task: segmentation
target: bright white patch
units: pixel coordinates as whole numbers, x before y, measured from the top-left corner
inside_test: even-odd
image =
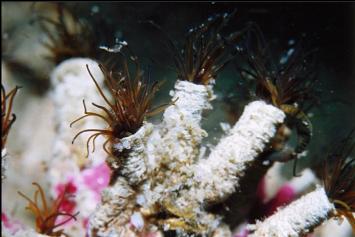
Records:
[[[228,131],[232,128],[231,127],[229,123],[222,123],[221,121],[220,126],[221,128],[225,133],[230,132]]]
[[[130,220],[132,225],[137,229],[140,230],[142,230],[144,226],[144,221],[140,213],[138,212],[134,212],[132,215]]]

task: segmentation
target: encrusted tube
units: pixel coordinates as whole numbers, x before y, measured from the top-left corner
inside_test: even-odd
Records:
[[[269,105],[262,101],[255,101],[248,105],[240,119],[230,132],[215,148],[207,159],[202,159],[194,164],[179,167],[179,173],[169,173],[170,176],[165,178],[163,182],[166,183],[162,190],[162,186],[158,186],[157,190],[169,191],[161,199],[164,206],[169,212],[175,215],[189,220],[190,222],[202,227],[201,232],[207,233],[220,224],[220,217],[216,216],[210,216],[210,218],[201,218],[206,216],[203,206],[208,203],[213,202],[220,202],[224,200],[238,188],[240,180],[244,176],[259,154],[263,152],[266,146],[275,135],[278,125],[283,122],[285,115],[282,111],[273,106]]]
[[[76,139],[74,146],[71,142],[76,133],[84,129],[93,128],[104,128],[104,124],[97,118],[83,120],[70,127],[71,122],[82,116],[84,111],[83,99],[89,104],[85,105],[91,110],[96,109],[91,107],[91,101],[100,104],[105,104],[97,92],[97,88],[91,79],[86,67],[87,64],[90,70],[94,76],[99,85],[103,84],[104,77],[97,63],[91,59],[83,58],[72,58],[64,61],[55,68],[51,75],[51,82],[54,89],[51,94],[55,109],[56,136],[53,151],[53,160],[62,162],[69,159],[75,161],[79,166],[89,161],[101,162],[96,158],[102,157],[101,161],[106,157],[98,144],[95,159],[87,159],[86,156],[91,156],[91,152],[87,155],[86,143],[90,133],[83,134]],[[100,138],[98,138],[96,143],[100,144]]]
[[[6,178],[7,162],[6,158],[7,156],[7,152],[6,148],[3,148],[1,151],[1,181],[2,181]]]
[[[103,129],[105,125],[99,118],[86,119],[79,121],[70,127],[71,123],[83,115],[84,110],[83,99],[88,103],[86,105],[89,111],[95,111],[91,103],[92,102],[103,105],[102,99],[97,92],[97,89],[88,72],[86,66],[87,65],[99,84],[103,84],[104,78],[97,62],[87,58],[73,58],[64,61],[55,68],[51,74],[51,82],[53,89],[50,94],[54,107],[54,122],[56,130],[51,157],[48,167],[48,179],[50,183],[50,190],[53,197],[58,195],[58,187],[69,184],[73,186],[75,191],[74,200],[76,204],[74,209],[79,212],[77,219],[79,220],[70,225],[67,229],[71,228],[70,232],[77,236],[81,236],[85,234],[82,224],[94,211],[99,200],[96,191],[86,184],[89,182],[84,177],[84,173],[93,172],[91,168],[101,166],[105,162],[106,154],[102,149],[103,137],[96,138],[96,149],[94,154],[91,150],[87,151],[86,141],[92,133],[84,133],[76,139],[74,144],[72,144],[73,137],[80,131],[94,128],[99,129]]]
[[[89,223],[90,232],[90,236],[127,236],[128,227],[130,218],[133,213],[134,204],[132,196],[134,195],[134,192],[126,180],[127,179],[121,177],[117,179],[114,185],[110,187],[105,189],[102,193],[102,199],[101,203],[97,208],[96,212],[91,216]]]
[[[136,185],[140,183],[146,179],[148,170],[147,169],[146,141],[151,133],[153,129],[153,125],[149,123],[144,123],[142,127],[134,134],[130,136],[121,139],[120,142],[113,145],[113,149],[119,154],[121,154],[116,157],[109,157],[107,161],[113,169],[119,169],[119,175],[125,177],[127,181],[130,185]]]
[[[330,214],[335,211],[334,205],[329,200],[325,192],[324,188],[318,187],[317,189],[307,194],[283,208],[279,210],[273,215],[263,221],[259,221],[254,225],[250,225],[249,229],[255,231],[249,236],[254,237],[295,237],[302,236],[311,231],[316,227],[329,218]]]
[[[265,147],[270,141],[271,138],[275,135],[278,125],[283,122],[285,115],[282,111],[277,108],[262,101],[255,101],[246,106],[244,112],[239,120],[231,130],[229,134],[224,138],[220,142],[212,151],[208,158],[199,162],[194,168],[194,182],[198,184],[198,189],[194,191],[200,202],[205,201],[217,201],[225,199],[229,195],[233,193],[239,185],[240,179],[246,174],[247,170],[253,163],[259,154],[264,151]]]
[[[174,103],[166,109],[163,115],[163,121],[157,129],[155,135],[154,133],[149,142],[150,165],[155,166],[159,163],[167,164],[170,168],[174,169],[179,164],[192,164],[195,160],[198,154],[200,144],[203,138],[207,135],[206,131],[201,128],[200,124],[203,110],[212,108],[209,101],[213,99],[212,85],[207,86],[203,85],[199,85],[186,81],[177,81],[175,85],[175,90],[171,91],[170,94]],[[165,144],[164,148],[161,144]],[[165,148],[169,146],[169,150]]]
[[[196,162],[199,154],[199,147],[204,137],[207,136],[207,132],[201,128],[202,114],[203,110],[212,108],[210,101],[213,97],[212,85],[199,85],[186,81],[177,81],[174,89],[170,93],[174,104],[170,106],[164,111],[162,123],[156,126],[147,143],[148,166],[156,180],[152,183],[148,184],[144,194],[148,202],[148,206],[161,201],[167,195],[177,189],[185,182],[186,172],[192,164]]]

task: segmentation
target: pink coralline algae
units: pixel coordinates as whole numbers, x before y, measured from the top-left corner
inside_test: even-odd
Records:
[[[290,203],[297,198],[297,194],[295,190],[291,185],[287,183],[280,187],[274,197],[270,201],[266,201],[267,198],[266,191],[267,186],[265,180],[265,176],[260,182],[257,189],[257,199],[254,208],[259,211],[259,215],[263,217],[267,217],[272,215],[278,208],[286,205]],[[234,234],[234,237],[248,237],[249,232],[246,228],[242,228],[240,231]]]
[[[10,219],[5,213],[5,212],[2,211],[1,215],[1,219],[2,227],[6,228],[11,234],[13,234],[17,232],[18,230],[23,229],[23,226],[19,221]]]
[[[96,194],[97,198],[100,198],[100,194],[103,189],[108,186],[110,178],[110,169],[107,165],[106,163],[103,163],[99,165],[85,170],[81,172],[81,175],[83,179],[84,184],[91,190]]]
[[[296,198],[296,194],[294,188],[287,184],[286,184],[280,188],[277,193],[275,197],[269,201],[266,205],[266,209],[265,212],[266,216],[270,216],[271,215],[276,211],[278,207],[286,205],[290,203]]]
[[[63,201],[61,205],[60,210],[72,214],[76,211],[80,211],[78,204],[80,198],[77,194],[82,190],[87,190],[92,194],[91,198],[94,203],[99,203],[101,198],[101,192],[104,188],[108,186],[109,181],[110,177],[110,170],[106,163],[101,163],[101,164],[85,169],[75,176],[70,177],[66,183],[62,183],[55,185],[55,192],[58,197],[66,190],[69,195]],[[83,219],[83,227],[86,228],[88,216],[84,216],[82,212],[80,215]],[[57,221],[62,221],[60,217]],[[90,196],[85,197],[90,199]]]
[[[266,185],[265,178],[263,178],[261,182],[259,184],[257,191],[257,197],[258,197],[256,205],[257,207],[261,212],[260,214],[263,216],[269,216],[273,214],[280,206],[283,206],[288,204],[292,202],[297,196],[296,192],[292,186],[286,183],[281,187],[280,188],[274,197],[270,200],[266,202],[266,193],[265,189],[267,188]]]
[[[60,208],[61,211],[66,211],[64,212],[73,214],[76,204],[76,203],[73,199],[73,195],[75,195],[77,188],[73,181],[70,181],[66,184],[58,184],[56,188],[57,194],[59,196],[63,194],[63,192],[66,192],[70,195],[65,197],[62,202]]]

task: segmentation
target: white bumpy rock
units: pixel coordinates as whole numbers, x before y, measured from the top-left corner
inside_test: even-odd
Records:
[[[274,214],[263,221],[259,221],[254,225],[249,226],[250,230],[255,231],[249,236],[254,237],[299,237],[311,231],[316,227],[329,218],[330,214],[335,211],[335,207],[329,200],[323,187],[318,187],[317,189],[307,194],[285,207],[280,209]]]

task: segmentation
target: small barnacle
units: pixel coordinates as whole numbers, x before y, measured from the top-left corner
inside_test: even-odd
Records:
[[[312,53],[304,53],[299,43],[289,54],[287,60],[285,59],[280,64],[275,64],[268,47],[260,30],[255,24],[250,29],[247,40],[246,46],[246,50],[241,53],[246,58],[247,68],[238,68],[241,77],[247,81],[252,78],[256,81],[255,91],[255,95],[281,109],[287,115],[286,124],[291,127],[295,128],[297,132],[297,144],[294,155],[295,158],[305,150],[310,141],[312,134],[312,125],[304,111],[308,110],[315,100],[314,94],[315,76],[307,59]],[[255,46],[251,48],[251,33],[256,34],[256,39]]]
[[[160,83],[156,82],[151,85],[144,79],[143,71],[141,70],[136,57],[131,57],[136,67],[135,75],[130,74],[127,60],[123,60],[123,70],[116,72],[108,69],[101,64],[99,66],[104,75],[106,86],[107,84],[112,101],[106,96],[95,79],[87,64],[87,70],[96,86],[100,95],[104,99],[106,106],[99,105],[95,103],[92,103],[93,106],[103,111],[104,115],[87,111],[84,99],[83,101],[84,111],[84,115],[73,121],[70,126],[84,118],[91,116],[96,116],[103,120],[108,125],[107,129],[89,129],[83,130],[76,134],[72,142],[73,143],[80,134],[87,132],[95,132],[87,139],[87,151],[89,154],[89,144],[92,139],[93,146],[93,152],[95,148],[95,139],[100,135],[108,137],[107,138],[103,145],[104,150],[109,154],[114,154],[108,146],[118,142],[123,138],[133,134],[142,126],[145,117],[153,115],[165,109],[169,104],[165,104],[153,109],[150,108],[154,96],[160,86]]]
[[[18,191],[19,195],[20,195],[28,201],[28,205],[26,209],[32,212],[35,217],[36,221],[36,231],[41,234],[52,236],[60,236],[64,235],[63,230],[59,230],[55,231],[55,229],[65,224],[73,219],[76,220],[76,216],[80,213],[73,214],[67,213],[61,211],[61,206],[64,200],[67,196],[67,189],[64,190],[52,204],[53,205],[49,206],[46,200],[44,192],[41,186],[37,183],[32,183],[37,189],[34,195],[34,199],[32,200],[24,194]],[[67,219],[58,223],[56,222],[58,216],[67,216]],[[38,195],[39,195],[42,203],[39,203]]]
[[[211,17],[203,24],[198,27],[192,28],[188,31],[182,50],[180,50],[169,36],[156,24],[150,21],[149,23],[159,29],[167,39],[167,46],[173,57],[175,69],[178,75],[178,79],[190,81],[199,84],[207,85],[212,80],[216,79],[218,72],[226,66],[234,57],[234,50],[230,50],[231,42],[234,42],[240,38],[240,32],[236,32],[231,34],[226,37],[221,36],[222,30],[234,15],[234,12],[225,16],[223,15],[218,15]]]
[[[6,93],[4,86],[2,84],[1,89],[1,112],[2,122],[1,126],[2,130],[1,147],[1,149],[3,149],[6,143],[7,138],[11,127],[14,122],[15,122],[16,118],[15,114],[12,113],[12,107],[14,98],[17,92],[20,87],[17,86],[7,94]]]
[[[355,129],[350,132],[350,133],[334,150],[333,152],[328,155],[327,159],[325,159],[323,167],[322,178],[328,198],[334,203],[336,210],[335,217],[343,217],[347,218],[353,229],[354,234],[355,232],[355,180],[355,141],[354,137]]]

